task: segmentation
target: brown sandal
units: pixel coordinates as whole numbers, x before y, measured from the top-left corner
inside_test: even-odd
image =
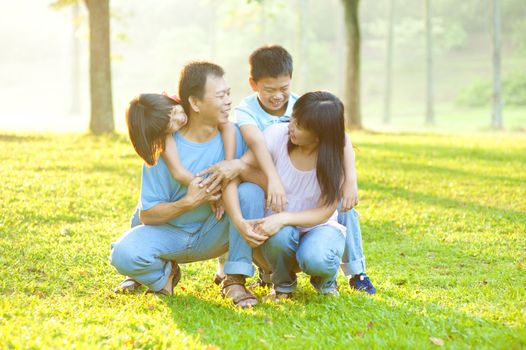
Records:
[[[264,297],[265,302],[266,301],[273,302],[280,302],[284,300],[291,299],[292,297],[292,293],[288,293],[276,291],[277,290],[272,290],[269,294]]]
[[[232,300],[235,305],[244,308],[251,307],[257,304],[257,299],[254,294],[247,290],[245,286],[245,276],[241,275],[228,275],[228,273],[222,282],[221,287],[221,294],[224,298],[228,298]]]
[[[181,272],[178,264],[174,261],[170,261],[172,268],[168,281],[170,281],[170,277],[171,279],[171,284],[169,284],[159,291],[155,292],[156,294],[160,294],[169,296],[173,295],[173,292],[174,288],[178,283],[181,277]]]

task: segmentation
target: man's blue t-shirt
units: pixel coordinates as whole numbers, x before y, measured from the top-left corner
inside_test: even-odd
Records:
[[[290,93],[286,111],[283,116],[279,117],[274,116],[266,112],[261,106],[258,100],[257,93],[255,93],[243,99],[239,105],[235,108],[234,113],[237,125],[239,126],[248,125],[255,125],[262,131],[269,126],[276,123],[289,122],[295,102],[300,98],[295,93]]]
[[[143,165],[139,206],[140,210],[147,210],[163,202],[173,202],[182,198],[187,192],[187,187],[177,182],[170,173],[163,159],[159,158],[157,164],[151,167]],[[178,153],[184,167],[194,174],[224,159],[224,148],[220,133],[210,140],[203,143],[198,143],[187,140],[177,131],[173,136],[176,142]],[[181,215],[167,223],[190,233],[196,233],[205,221],[211,214],[211,209],[209,203],[205,203],[191,211]],[[242,137],[238,127],[236,127],[236,150],[235,154],[236,158],[240,158],[248,148]]]

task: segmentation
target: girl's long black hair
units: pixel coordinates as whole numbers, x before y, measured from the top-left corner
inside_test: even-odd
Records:
[[[343,157],[345,142],[344,107],[340,99],[331,93],[324,91],[315,91],[304,94],[300,97],[294,106],[292,117],[300,128],[304,128],[315,134],[319,140],[316,169],[317,178],[321,191],[321,205],[330,205],[339,198],[341,186],[343,182],[344,171],[343,164]],[[288,146],[289,154],[296,147],[289,139]]]

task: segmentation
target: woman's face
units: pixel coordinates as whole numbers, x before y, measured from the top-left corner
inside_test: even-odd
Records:
[[[170,114],[170,121],[168,127],[168,133],[172,133],[177,131],[187,123],[187,117],[181,105],[175,105],[172,110]]]
[[[307,129],[300,127],[297,122],[295,117],[291,117],[289,125],[289,138],[292,143],[297,146],[304,146],[316,144],[320,141],[319,140],[315,133]]]

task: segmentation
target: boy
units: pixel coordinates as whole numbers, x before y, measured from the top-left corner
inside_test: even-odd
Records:
[[[248,146],[254,153],[263,171],[268,177],[268,187],[266,205],[276,212],[285,210],[287,202],[285,191],[277,173],[263,136],[263,130],[274,123],[289,122],[293,107],[299,97],[290,91],[293,67],[292,57],[283,47],[276,45],[259,47],[249,56],[250,72],[249,83],[254,93],[244,99],[234,111],[237,124]],[[375,294],[376,290],[365,273],[365,261],[363,256],[361,234],[357,213],[353,208],[358,202],[358,192],[353,148],[350,140],[347,136],[344,154],[345,180],[342,189],[342,203],[338,217],[339,223],[347,227],[346,246],[341,265],[342,270],[348,278],[349,286],[354,289],[366,292],[370,294]],[[264,285],[269,281],[268,277],[260,272],[260,280],[257,284]]]

